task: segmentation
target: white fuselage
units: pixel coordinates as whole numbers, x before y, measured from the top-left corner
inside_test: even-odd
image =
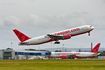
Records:
[[[86,33],[90,33],[90,31],[91,31],[95,28],[90,25],[85,25],[83,26],[78,27],[65,30],[57,32],[51,33],[49,34],[54,35],[61,35],[66,36],[64,35],[70,34],[72,38],[72,36],[74,36]],[[29,45],[36,45],[45,43],[49,42],[54,41],[53,39],[48,36],[46,35],[48,34],[42,36],[36,37],[35,37],[26,41],[25,41],[21,43],[25,43],[23,44],[20,43],[20,45],[24,45],[24,44],[27,45],[25,44]]]
[[[84,58],[96,56],[99,55],[97,53],[89,52],[51,52],[51,57],[55,57],[66,56],[71,56],[75,58]]]

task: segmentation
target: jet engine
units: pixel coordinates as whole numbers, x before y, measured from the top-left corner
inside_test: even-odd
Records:
[[[66,56],[62,56],[62,59],[66,59],[67,57]]]
[[[67,39],[71,38],[71,36],[72,35],[68,34],[64,36],[64,40]]]

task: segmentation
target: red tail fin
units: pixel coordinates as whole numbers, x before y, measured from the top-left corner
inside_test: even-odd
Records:
[[[99,43],[89,52],[97,53],[101,43]]]
[[[23,42],[29,39],[32,39],[19,31],[15,29],[13,30],[14,32],[21,42]]]

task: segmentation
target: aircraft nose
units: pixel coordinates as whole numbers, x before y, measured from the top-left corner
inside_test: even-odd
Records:
[[[95,28],[92,26],[89,27],[93,30]]]
[[[93,25],[91,28],[94,29]]]

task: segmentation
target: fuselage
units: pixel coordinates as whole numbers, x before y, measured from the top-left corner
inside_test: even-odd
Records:
[[[97,53],[89,52],[51,52],[51,56],[50,57],[52,58],[57,57],[62,58],[63,56],[76,58],[86,58],[95,56],[99,55]]]
[[[51,33],[49,34],[54,35],[61,35],[66,36],[64,35],[70,34],[71,36],[71,37],[79,35],[86,33],[90,33],[90,31],[91,31],[95,28],[93,26],[89,25],[86,25],[78,27],[65,30],[57,32]],[[36,45],[45,43],[53,41],[56,41],[54,39],[49,37],[48,35],[47,37],[47,33],[46,35],[35,37],[20,43],[19,45],[27,45],[25,44],[30,45]]]

